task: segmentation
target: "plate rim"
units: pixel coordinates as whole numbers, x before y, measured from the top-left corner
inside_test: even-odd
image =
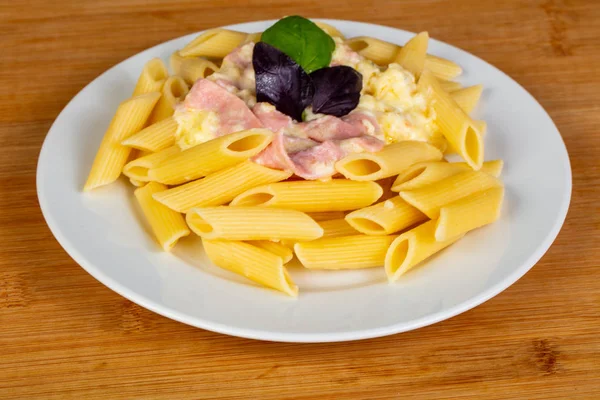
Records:
[[[36,169],[36,189],[38,200],[42,214],[52,234],[68,255],[89,274],[105,286],[125,298],[155,313],[185,324],[223,334],[250,339],[281,342],[312,343],[340,342],[375,338],[409,331],[434,324],[451,318],[472,309],[503,292],[523,276],[543,257],[557,237],[566,219],[572,196],[572,171],[569,154],[564,140],[552,118],[539,102],[518,82],[496,67],[472,53],[437,39],[432,39],[458,51],[465,52],[511,80],[546,114],[557,132],[566,156],[565,165],[565,185],[567,189],[554,224],[538,247],[520,266],[502,280],[495,283],[488,289],[446,310],[438,311],[414,320],[375,328],[359,329],[344,332],[316,333],[298,333],[280,332],[232,326],[191,316],[165,305],[160,305],[105,275],[92,261],[83,256],[62,232],[58,223],[50,211],[41,188],[41,171],[42,160],[46,157],[48,138],[54,127],[64,114],[65,110],[80,97],[83,92],[95,81],[140,54],[192,35],[199,35],[203,30],[168,40],[138,52],[109,68],[88,83],[66,104],[53,122],[46,135],[39,154]],[[409,34],[415,34],[399,28],[365,22],[335,19],[310,18],[327,23],[359,24],[372,29],[386,28]],[[250,23],[271,23],[277,20],[246,21],[242,23],[223,26],[223,28],[231,28]]]

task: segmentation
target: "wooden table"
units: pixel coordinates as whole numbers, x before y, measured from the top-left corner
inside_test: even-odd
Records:
[[[209,1],[110,0],[33,0],[0,4],[1,31],[0,110],[0,399],[105,398],[109,399],[156,398],[306,399],[323,398],[348,399],[600,399],[600,208],[600,44],[600,3],[593,0],[495,1],[490,0],[420,1],[359,0],[331,1],[216,0]],[[416,31],[428,29],[431,36],[465,49],[499,67],[529,90],[550,113],[567,143],[573,169],[573,197],[567,221],[554,245],[531,272],[502,294],[475,309],[444,322],[412,332],[372,340],[324,345],[267,343],[224,336],[174,322],[132,304],[93,279],[63,251],[47,228],[38,206],[35,185],[36,160],[47,130],[62,108],[86,84],[114,64],[150,46],[198,30],[238,22],[280,17],[296,13],[312,16],[365,21]]]

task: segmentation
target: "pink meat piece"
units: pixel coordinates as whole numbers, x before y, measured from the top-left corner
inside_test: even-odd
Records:
[[[241,70],[248,68],[252,62],[252,57],[253,49],[255,44],[253,42],[249,42],[236,48],[231,52],[223,58],[222,65],[226,65],[224,66],[227,67],[234,65]]]
[[[361,134],[365,134],[383,138],[380,127],[377,120],[375,116],[369,113],[361,111],[355,111],[343,117],[342,116],[342,120],[347,123],[360,130]]]
[[[290,153],[302,151],[317,145],[319,143],[312,140],[285,135],[279,131],[274,136],[271,144],[260,153],[252,159],[253,161],[266,167],[278,169],[295,171],[295,166],[290,157]]]
[[[275,107],[268,103],[260,102],[255,105],[252,110],[253,112],[261,122],[265,128],[277,132],[292,128],[293,122],[292,118],[282,113],[275,109]]]
[[[244,102],[244,101],[217,84],[207,79],[200,79],[195,83],[185,99],[184,107],[200,110],[214,111],[218,115],[220,123],[219,135],[223,135],[247,129],[264,127],[260,121],[251,111]]]
[[[329,140],[339,140],[359,136],[363,133],[358,126],[348,123],[339,118],[328,115],[308,122],[299,123],[295,126],[296,130],[300,131],[307,135],[310,138],[322,142]]]
[[[326,141],[316,146],[294,153],[290,157],[295,167],[294,173],[302,178],[312,180],[332,177],[336,172],[335,167],[335,163],[346,155],[346,154],[339,145],[332,141]]]
[[[363,136],[341,140],[342,141],[334,141],[345,151],[346,155],[352,153],[368,152],[372,153],[377,152],[382,150],[385,145],[384,141],[372,136],[367,135],[363,135]]]

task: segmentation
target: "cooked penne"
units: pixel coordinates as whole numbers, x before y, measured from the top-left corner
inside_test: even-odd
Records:
[[[482,120],[474,120],[473,123],[476,128],[479,132],[481,137],[483,138],[485,136],[487,128],[487,122]]]
[[[211,174],[206,177],[165,191],[155,195],[156,200],[174,210],[185,213],[194,207],[204,207],[224,205],[234,199],[237,195],[257,186],[284,180],[291,176],[291,172],[272,169],[259,165],[248,160],[233,166]]]
[[[499,217],[504,194],[504,187],[494,187],[487,190],[478,192],[446,205],[440,209],[440,215],[436,225],[435,238],[438,241],[444,241],[485,225],[495,222]]]
[[[498,178],[501,174],[503,169],[503,160],[498,159],[484,162],[480,170],[480,171],[491,175]],[[471,169],[466,162],[458,162],[454,163],[451,163],[463,167],[466,169],[472,170]]]
[[[462,85],[458,82],[452,81],[440,80],[439,83],[442,89],[448,93],[449,93],[462,89]]]
[[[423,213],[403,200],[400,196],[396,197],[362,209],[351,212],[345,218],[348,223],[356,230],[364,234],[371,235],[386,235],[394,233],[426,220],[428,218]]]
[[[402,234],[395,239],[390,246],[385,257],[385,270],[389,281],[394,282],[402,275],[417,265],[424,260],[452,244],[462,237],[461,235],[457,236],[445,241],[436,241],[435,235],[436,223],[438,221],[431,220],[412,229]]]
[[[209,76],[213,73],[219,70],[219,66],[218,66],[213,62],[209,60],[202,58],[184,58],[179,67],[178,73],[189,85],[193,85],[198,79],[205,78]]]
[[[344,36],[338,29],[331,25],[320,21],[314,21],[315,24],[329,35],[333,37],[338,37],[343,39],[345,38]]]
[[[184,60],[188,59],[192,59],[197,58],[192,56],[185,57],[180,54],[180,50],[175,50],[171,55],[169,59],[169,67],[173,75],[180,75],[180,70],[181,64]]]
[[[163,61],[159,58],[153,58],[145,64],[139,77],[133,92],[132,96],[136,96],[147,93],[156,92],[160,92],[168,76],[168,71]]]
[[[398,175],[392,187],[392,191],[397,192],[404,190],[408,190],[420,188],[439,181],[445,178],[471,169],[465,162],[464,165],[457,163],[449,163],[441,161],[426,162],[415,164],[402,173]]]
[[[440,208],[445,205],[470,195],[474,193],[496,187],[502,186],[501,182],[496,178],[486,173],[479,171],[465,171],[451,176],[433,184],[417,189],[401,191],[399,194],[406,202],[418,209],[432,219],[438,219]]]
[[[269,251],[269,252],[278,256],[282,259],[282,264],[287,264],[293,257],[293,251],[289,248],[279,243],[268,240],[259,240],[257,241],[249,241],[248,243],[265,250]]]
[[[148,174],[148,170],[158,165],[164,160],[181,152],[181,150],[176,146],[172,146],[158,152],[149,154],[129,162],[123,168],[123,174],[132,179],[142,182],[146,182],[150,181]]]
[[[340,211],[326,211],[328,212],[324,212],[308,213],[308,214],[312,219],[318,222],[322,221],[338,219],[343,219],[345,216],[344,212]]]
[[[416,79],[420,75],[424,68],[428,45],[429,37],[428,32],[420,32],[408,41],[399,51],[395,61],[397,63],[415,75]]]
[[[473,121],[442,88],[437,80],[429,71],[425,70],[418,81],[418,87],[433,103],[432,105],[437,115],[436,122],[449,143],[468,164],[474,169],[479,169],[483,161],[484,152],[483,147],[483,141],[480,133]]]
[[[247,43],[252,42],[257,43],[261,40],[262,32],[257,32],[253,33],[248,33],[247,37],[245,38],[244,43]]]
[[[412,165],[419,162],[441,160],[443,156],[441,152],[435,147],[425,142],[415,141],[403,141],[386,145],[384,149],[376,153],[355,153],[348,156],[337,162],[335,166],[336,170],[347,178],[352,180],[365,181],[377,180],[399,174]]]
[[[483,86],[479,84],[459,89],[451,92],[451,97],[466,114],[470,114],[475,107],[479,101],[483,90]]]
[[[379,39],[363,36],[349,39],[345,42],[351,49],[377,64],[384,66],[394,62],[401,48],[402,47]],[[462,74],[462,68],[454,62],[428,54],[425,60],[425,68],[431,71],[437,78],[445,80],[451,80]]]
[[[193,232],[206,239],[247,240],[272,240],[281,239],[312,240],[323,236],[323,230],[317,223],[304,213],[298,211],[263,207],[234,207],[223,206],[219,207],[193,208],[187,214],[186,220]]]
[[[384,264],[386,252],[388,248],[396,236],[377,236],[356,235],[342,237],[324,238],[308,242],[299,242],[294,245],[294,250],[297,257],[304,266],[309,269],[326,269],[330,270],[367,268],[380,267]]]
[[[141,187],[145,185],[147,182],[140,181],[136,179],[130,178],[130,182],[133,186],[137,187]]]
[[[166,184],[179,184],[194,180],[239,163],[259,153],[272,141],[273,132],[265,129],[251,129],[249,130],[241,131],[219,137],[185,150],[178,154],[165,160],[159,165],[151,169],[148,173],[150,180],[157,181]]]
[[[120,104],[105,134],[95,158],[89,175],[84,187],[84,191],[88,191],[115,181],[119,177],[130,154],[131,148],[121,145],[122,141],[142,129],[160,96],[160,93],[152,92],[133,97]]]
[[[206,31],[192,41],[179,51],[179,54],[184,57],[192,56],[199,57],[206,57],[223,58],[233,50],[244,42],[248,35],[247,33],[239,32],[231,30],[218,28]]]
[[[175,134],[178,126],[173,117],[168,117],[143,129],[137,133],[124,140],[122,144],[133,148],[146,151],[155,152],[162,150],[175,144]]]
[[[239,195],[231,202],[231,206],[265,206],[299,210],[305,212],[344,211],[364,207],[373,203],[383,194],[380,186],[373,182],[357,182],[340,179],[334,179],[327,181],[301,181],[281,182],[265,185],[251,189]]]
[[[217,266],[245,277],[264,286],[277,290],[292,296],[297,296],[298,292],[298,288],[293,282],[283,265],[281,257],[274,254],[260,247],[247,243],[237,241],[209,240],[203,239],[203,243],[204,249],[209,259]]]
[[[166,80],[162,89],[162,95],[155,107],[150,117],[149,124],[154,124],[172,116],[174,112],[174,107],[178,102],[183,101],[189,90],[187,85],[181,77],[177,76],[171,76]]]
[[[324,232],[322,237],[337,237],[357,235],[360,233],[355,229],[343,218],[339,219],[320,221],[319,224],[323,229]]]
[[[134,193],[145,217],[149,224],[160,246],[166,251],[170,251],[180,238],[191,234],[182,215],[174,211],[155,201],[152,197],[153,194],[161,191],[166,190],[166,186],[155,182],[150,182],[144,186],[136,189]]]

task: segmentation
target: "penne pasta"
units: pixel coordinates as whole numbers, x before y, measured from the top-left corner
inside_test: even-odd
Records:
[[[149,170],[148,175],[151,180],[171,185],[183,183],[194,180],[239,163],[259,153],[272,141],[273,132],[265,129],[251,129],[249,130],[241,131],[219,137],[185,150],[167,159],[157,166]]]
[[[297,296],[298,290],[282,263],[281,257],[271,253],[271,252],[257,246],[247,243],[236,241],[210,240],[203,239],[203,243],[204,249],[209,259],[217,266],[245,277],[264,286],[280,291],[291,296]]]
[[[205,78],[219,70],[219,67],[212,61],[202,58],[184,58],[182,61],[178,70],[178,74],[182,77],[187,84],[192,85],[199,79]]]
[[[247,160],[241,163],[214,173],[204,178],[175,187],[155,195],[156,200],[174,210],[185,213],[194,207],[204,207],[224,205],[234,199],[237,195],[257,186],[284,180],[291,176],[291,172],[267,168]]]
[[[440,87],[446,92],[449,93],[462,89],[462,85],[458,82],[452,81],[443,80],[439,80]]]
[[[483,161],[484,152],[483,147],[483,141],[480,133],[473,121],[442,88],[437,80],[429,71],[425,70],[418,81],[418,87],[433,103],[433,108],[437,115],[436,122],[449,143],[468,164],[474,169],[479,169]]]
[[[418,209],[432,219],[438,219],[440,208],[445,205],[470,195],[474,193],[496,187],[502,186],[500,181],[496,178],[490,175],[480,171],[466,171],[450,176],[435,183],[427,186],[415,189],[401,191],[399,194],[406,202]]]
[[[396,197],[362,209],[351,212],[345,218],[348,223],[355,229],[363,234],[372,235],[386,235],[394,233],[426,220],[428,219],[423,213],[403,200],[400,196]]]
[[[351,49],[368,59],[381,66],[386,66],[395,61],[401,48],[402,47],[379,39],[363,36],[349,39],[345,42]],[[438,78],[444,80],[451,80],[462,74],[462,68],[454,62],[428,54],[425,59],[424,67],[432,72]]]
[[[421,262],[455,242],[462,237],[460,235],[445,241],[436,241],[435,237],[436,221],[432,220],[418,226],[402,234],[395,239],[390,246],[385,257],[385,270],[389,281],[394,282],[401,276]]]
[[[192,56],[185,57],[180,54],[180,50],[177,50],[173,52],[169,58],[169,67],[173,75],[180,75],[180,70],[181,64],[184,60],[188,59],[192,59],[197,58]]]
[[[84,187],[84,191],[88,191],[101,186],[114,182],[120,175],[132,149],[121,144],[121,142],[133,134],[138,132],[143,127],[160,96],[160,93],[152,92],[133,97],[120,104],[104,136],[97,153],[87,180]]]
[[[306,212],[342,211],[364,207],[373,203],[383,194],[380,186],[374,182],[357,182],[340,179],[334,179],[327,181],[297,181],[273,183],[251,189],[239,195],[231,202],[231,206],[264,206],[291,209]]]
[[[173,117],[168,117],[143,129],[137,133],[124,140],[121,144],[137,149],[152,152],[156,152],[162,150],[175,144],[175,134],[177,130],[177,123]]]
[[[141,187],[145,185],[147,182],[140,181],[132,178],[130,178],[130,182],[133,186],[137,187]]]
[[[498,159],[484,162],[480,170],[480,171],[491,175],[498,178],[501,174],[503,169],[503,160]],[[467,163],[463,162],[457,162],[451,164],[457,165],[463,167],[468,170],[471,170]]]
[[[343,218],[339,219],[335,219],[331,220],[320,221],[319,224],[323,229],[324,232],[322,237],[337,237],[357,235],[360,233],[355,229]]]
[[[259,207],[235,207],[221,206],[219,207],[193,208],[187,213],[186,220],[191,230],[203,238],[210,239],[243,240],[275,240],[279,239],[312,240],[323,236],[323,230],[317,223],[304,213],[294,210]]]
[[[252,245],[268,251],[271,253],[276,255],[282,259],[282,264],[287,264],[293,257],[293,251],[289,248],[279,243],[268,240],[260,240],[256,241],[249,241],[248,243],[252,244]]]
[[[133,92],[132,97],[147,93],[156,92],[160,92],[168,76],[168,71],[163,61],[158,58],[153,58],[145,64],[139,77]]]
[[[384,263],[387,249],[395,238],[395,236],[377,236],[355,235],[353,236],[323,238],[308,242],[299,242],[294,245],[294,250],[297,257],[304,266],[309,269],[326,269],[331,270],[381,267]]]
[[[149,123],[154,124],[172,116],[174,112],[174,107],[178,102],[183,101],[189,90],[187,85],[181,77],[177,76],[171,76],[166,80],[162,89],[162,95],[155,107],[150,117]]]
[[[412,38],[400,49],[396,58],[395,62],[399,64],[404,68],[414,74],[417,79],[423,70],[425,65],[425,60],[427,52],[429,37],[428,32],[421,32]]]
[[[158,165],[164,160],[181,152],[181,150],[176,146],[172,146],[158,152],[149,154],[129,162],[123,168],[123,174],[129,178],[141,182],[146,182],[150,181],[148,174],[148,170]]]
[[[457,104],[466,114],[470,114],[473,110],[479,101],[483,90],[483,85],[474,85],[468,87],[462,88],[454,91],[450,94],[452,98]]]
[[[340,211],[329,211],[325,212],[321,212],[309,213],[307,214],[314,220],[318,222],[322,221],[338,219],[343,219],[345,216],[344,212]]]
[[[180,238],[189,235],[190,232],[181,214],[173,211],[161,204],[155,201],[152,197],[153,194],[167,189],[164,185],[154,182],[150,182],[144,186],[136,189],[134,193],[145,217],[149,224],[160,246],[166,251],[170,251]]]
[[[218,28],[206,31],[193,40],[178,52],[181,56],[186,57],[192,56],[197,57],[206,57],[223,58],[233,50],[244,42],[248,35],[247,33],[239,32],[231,30]]]
[[[443,156],[441,152],[435,147],[425,142],[415,141],[404,141],[386,145],[384,149],[376,153],[355,153],[348,156],[337,162],[335,165],[336,170],[347,178],[352,180],[365,181],[377,180],[393,176],[402,172],[414,164],[420,162],[441,160]]]
[[[333,37],[338,37],[342,39],[346,38],[344,36],[338,29],[331,25],[320,21],[313,21],[315,24],[329,35]]]
[[[257,43],[261,40],[262,32],[257,32],[253,33],[248,33],[247,37],[245,38],[244,43],[247,43],[252,42]]]
[[[487,190],[478,192],[446,205],[440,209],[440,215],[436,225],[435,234],[435,240],[442,242],[488,224],[495,222],[499,217],[504,194],[504,187],[494,187]]]
[[[397,192],[404,190],[408,190],[420,188],[437,182],[445,178],[471,169],[466,164],[462,165],[458,163],[449,163],[441,161],[427,162],[415,164],[397,176],[395,181],[392,186],[392,191]]]

